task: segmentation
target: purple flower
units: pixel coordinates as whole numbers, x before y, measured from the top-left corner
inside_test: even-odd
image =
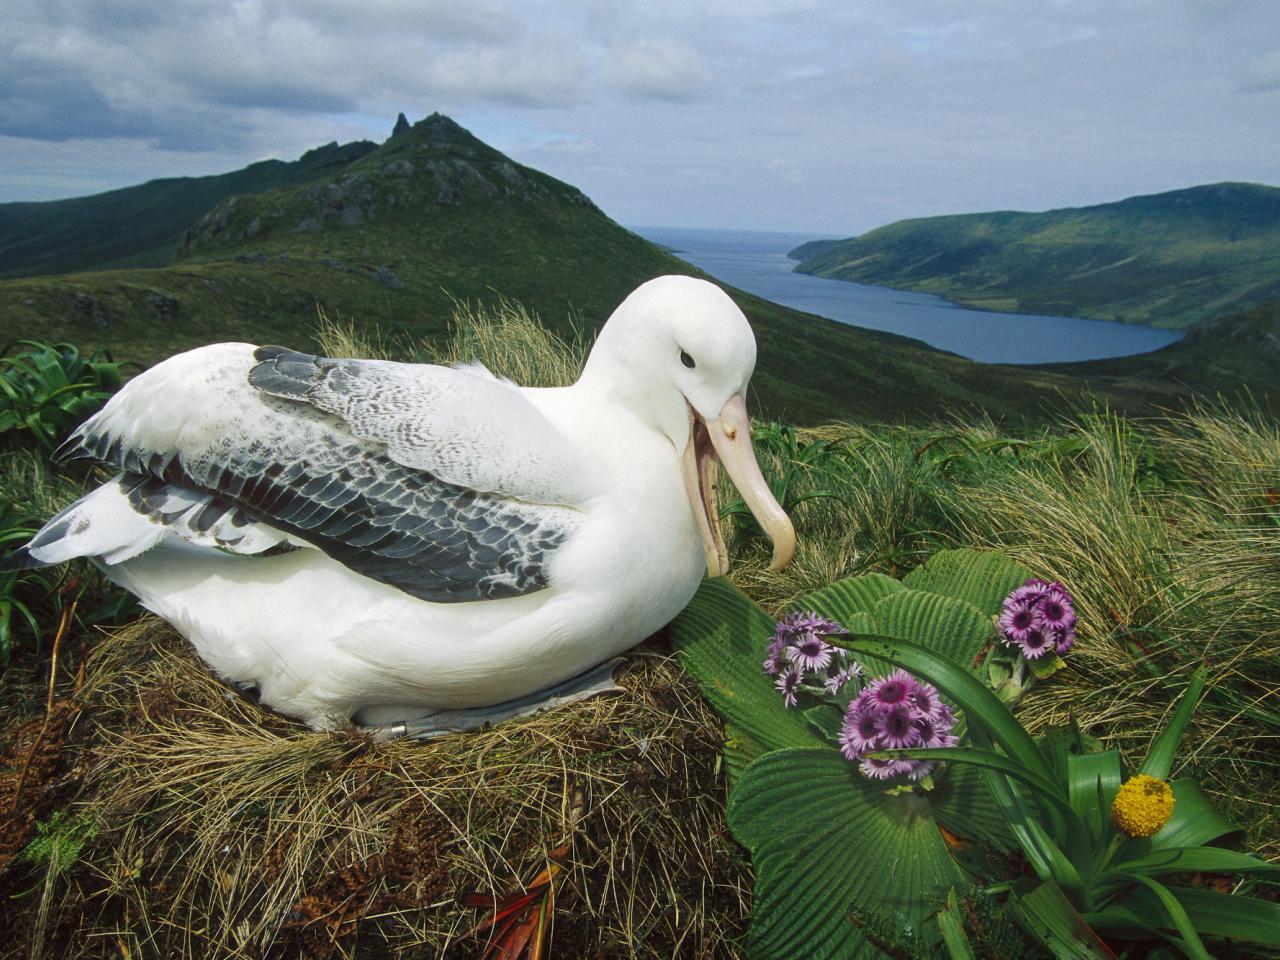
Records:
[[[874,702],[879,706],[890,707],[906,701],[917,685],[913,677],[900,668],[887,675],[871,682],[868,686],[866,691]]]
[[[1015,601],[1011,603],[1007,600],[998,621],[998,625],[1004,637],[1006,645],[1022,645],[1030,631],[1043,629],[1046,624],[1037,604],[1024,601]]]
[[[1021,652],[1026,659],[1031,660],[1039,659],[1048,653],[1056,651],[1056,643],[1052,631],[1041,626],[1028,631],[1025,636],[1018,644]]]
[[[814,635],[807,635],[793,641],[786,649],[786,656],[792,663],[800,666],[804,669],[814,671],[824,669],[829,665],[835,648],[820,638]]]
[[[873,779],[885,780],[898,775],[908,773],[909,769],[908,765],[909,761],[905,761],[868,757],[861,760],[859,770],[863,775]]]
[[[1012,592],[1006,602],[1010,600],[1016,603],[1027,603],[1034,604],[1039,602],[1046,594],[1050,587],[1050,583],[1038,578],[1030,578]]]
[[[775,682],[776,689],[784,695],[784,703],[787,708],[795,707],[797,703],[796,696],[803,678],[803,671],[794,667],[779,676]]]
[[[906,761],[912,765],[912,769],[906,771],[906,775],[910,781],[917,782],[922,780],[934,770],[936,764],[932,761],[920,761]]]
[[[854,702],[848,709],[838,738],[843,755],[849,760],[857,759],[870,750],[877,749],[877,742],[879,721],[877,713],[869,710],[859,710]]]
[[[1063,655],[1069,652],[1072,648],[1075,636],[1075,631],[1074,626],[1061,630],[1054,629],[1053,634],[1053,638],[1056,645],[1056,651],[1059,655]]]
[[[766,651],[767,656],[763,664],[764,671],[774,677],[782,671],[785,646],[785,638],[776,635],[771,641]]]
[[[882,749],[901,749],[923,745],[919,742],[919,736],[915,723],[915,712],[911,706],[904,702],[880,711],[877,720],[877,728]]]
[[[1032,578],[1014,590],[1005,598],[998,623],[1003,642],[1008,646],[1017,646],[1027,659],[1037,659],[1051,652],[1065,654],[1072,648],[1075,636],[1076,613],[1071,595],[1061,583]]]
[[[907,700],[916,711],[919,716],[934,718],[939,716],[940,709],[944,706],[935,687],[930,684],[917,681],[915,688],[908,693]]]

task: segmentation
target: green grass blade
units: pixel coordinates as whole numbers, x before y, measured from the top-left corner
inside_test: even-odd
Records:
[[[1178,744],[1191,716],[1204,685],[1207,671],[1202,665],[1194,672],[1188,685],[1170,722],[1156,739],[1139,769],[1140,773],[1165,781],[1170,773]]]

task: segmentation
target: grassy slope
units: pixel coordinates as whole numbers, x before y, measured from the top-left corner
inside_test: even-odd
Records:
[[[1082,377],[1109,388],[1140,389],[1146,384],[1160,383],[1170,390],[1179,390],[1211,396],[1219,394],[1231,395],[1243,391],[1252,394],[1262,409],[1275,417],[1280,414],[1280,299],[1250,310],[1221,317],[1196,327],[1181,341],[1157,351],[1137,356],[1069,364],[1046,365],[1040,369]]]
[[[446,331],[456,298],[480,302],[506,297],[520,301],[562,335],[576,324],[589,334],[638,283],[664,273],[699,274],[696,269],[612,222],[577,189],[507,159],[446,118],[432,116],[326,179],[224,200],[189,229],[175,264],[161,269],[127,269],[0,281],[0,334],[63,339],[149,364],[181,348],[232,338],[311,347],[318,303],[325,311],[391,332],[437,339]],[[894,335],[864,331],[797,313],[744,294],[735,294],[755,325],[761,346],[755,392],[769,415],[810,423],[838,417],[884,420],[924,419],[981,408],[999,417],[1036,416],[1085,385],[1057,372],[1017,371],[973,363]],[[1146,388],[1127,390],[1112,401],[1126,409],[1147,409]]]
[[[1037,213],[997,212],[901,221],[842,242],[820,241],[797,248],[801,272],[927,292],[985,309],[1071,315],[1180,328],[1225,313],[1243,310],[1280,297],[1280,189],[1253,184],[1222,183],[1094,206]]]
[[[363,141],[341,145],[334,143],[312,150],[293,163],[269,159],[227,174],[194,178],[169,178],[91,196],[49,202],[0,204],[0,278],[129,266],[159,266],[170,262],[187,226],[215,205],[233,195],[307,183],[337,172],[372,149],[374,144]]]

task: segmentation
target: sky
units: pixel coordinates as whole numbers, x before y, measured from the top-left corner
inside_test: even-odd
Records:
[[[1280,185],[1280,2],[1271,0],[648,0],[7,0],[0,24],[0,202],[79,196],[160,177],[220,173],[266,158],[292,159],[322,142],[386,138],[400,110],[415,120],[439,110],[516,160],[573,183],[621,224],[770,230],[845,237],[906,217],[1000,209],[1036,210],[1084,205],[1228,179]]]

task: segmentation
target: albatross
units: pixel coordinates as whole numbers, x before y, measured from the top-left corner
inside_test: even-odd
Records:
[[[785,566],[795,549],[794,529],[760,473],[753,450],[745,399],[757,352],[747,318],[719,287],[698,279],[666,275],[631,292],[603,326],[577,383],[565,388],[524,388],[482,368],[332,358],[242,343],[213,344],[176,355],[137,376],[67,440],[59,455],[105,462],[119,474],[52,518],[7,565],[40,567],[84,556],[179,631],[222,678],[243,688],[255,687],[263,704],[320,730],[357,724],[419,730],[464,729],[599,685],[591,670],[662,628],[689,602],[704,574],[723,575],[728,561],[717,523],[716,456],[773,543],[773,568]]]

